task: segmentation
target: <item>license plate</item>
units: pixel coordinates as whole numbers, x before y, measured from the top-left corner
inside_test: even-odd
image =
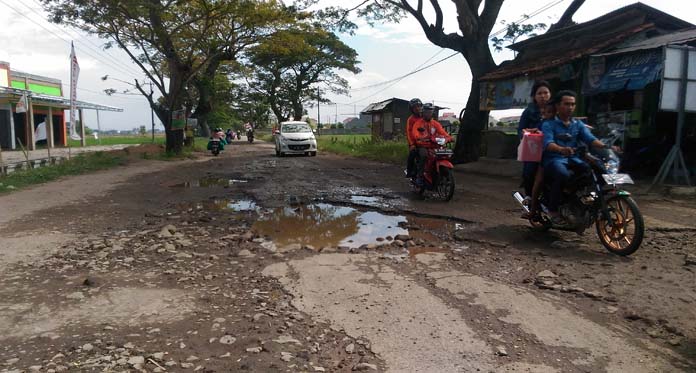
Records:
[[[604,174],[602,175],[605,181],[609,184],[634,184],[634,182],[630,176],[631,175],[625,174],[616,174],[612,175]]]

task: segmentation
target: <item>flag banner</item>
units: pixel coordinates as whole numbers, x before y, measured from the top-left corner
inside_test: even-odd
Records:
[[[28,100],[26,92],[25,92],[17,103],[16,105],[15,112],[18,113],[26,113],[28,108]]]
[[[76,132],[77,128],[76,122],[77,118],[76,111],[77,113],[76,103],[77,85],[80,69],[75,53],[74,46],[71,41],[71,52],[70,56],[71,64],[70,74],[71,78],[70,87],[70,138],[76,140],[81,140],[81,136]]]

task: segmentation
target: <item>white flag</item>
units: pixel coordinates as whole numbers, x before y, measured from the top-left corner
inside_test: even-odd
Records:
[[[70,74],[71,72],[70,93],[70,137],[75,140],[81,140],[80,136],[76,131],[77,127],[76,124],[77,117],[76,112],[77,111],[76,104],[76,98],[77,84],[80,70],[78,62],[76,57],[73,43],[71,41],[71,52],[70,57],[71,63],[71,67]]]
[[[23,113],[27,112],[28,100],[26,92],[24,92],[19,100],[16,105],[16,113]]]

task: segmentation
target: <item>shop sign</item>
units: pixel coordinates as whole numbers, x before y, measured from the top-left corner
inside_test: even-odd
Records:
[[[661,52],[658,50],[644,52],[627,54],[614,57],[591,57],[589,61],[583,87],[583,93],[587,95],[605,92],[610,92],[624,90],[637,90],[642,89],[649,83],[659,80],[662,67]]]

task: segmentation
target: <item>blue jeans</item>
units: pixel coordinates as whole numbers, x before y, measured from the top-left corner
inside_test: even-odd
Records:
[[[576,173],[581,174],[590,170],[589,166],[580,160],[574,161],[571,167],[568,159],[559,159],[550,162],[544,167],[545,173],[545,177],[548,177],[551,182],[551,193],[549,197],[549,203],[548,208],[550,212],[557,213],[562,199],[563,188],[571,177]]]

